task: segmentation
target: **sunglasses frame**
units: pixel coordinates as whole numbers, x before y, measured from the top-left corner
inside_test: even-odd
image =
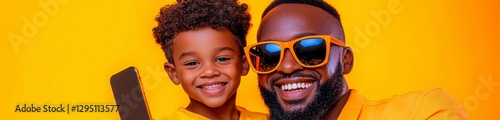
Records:
[[[259,74],[265,74],[273,72],[281,65],[284,55],[285,49],[289,49],[296,62],[300,64],[302,66],[308,68],[313,68],[325,65],[328,62],[331,43],[344,48],[346,47],[344,43],[338,39],[330,35],[310,35],[312,36],[307,36],[294,39],[290,41],[285,42],[277,41],[271,41],[259,42],[245,47],[244,49],[247,60],[251,66],[252,70]],[[321,38],[326,42],[330,41],[330,44],[326,44],[326,50],[325,59],[322,63],[315,65],[311,66],[309,65],[305,65],[300,61],[295,53],[295,50],[293,49],[293,45],[302,40],[309,39],[313,38]],[[277,65],[271,70],[265,72],[257,70],[256,66],[253,65],[250,56],[253,56],[257,58],[256,61],[257,68],[260,63],[260,61],[259,57],[255,55],[250,53],[250,49],[253,47],[264,44],[270,44],[270,43],[279,45],[281,48],[279,61]]]

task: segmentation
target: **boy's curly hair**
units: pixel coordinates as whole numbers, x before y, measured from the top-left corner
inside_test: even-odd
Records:
[[[178,34],[182,32],[199,29],[204,27],[209,26],[215,29],[228,29],[235,37],[235,41],[239,44],[240,50],[243,54],[243,49],[246,45],[246,37],[248,30],[251,26],[250,22],[251,16],[247,11],[248,7],[247,4],[240,4],[235,0],[177,0],[177,4],[167,5],[162,7],[159,14],[157,15],[155,20],[158,22],[158,26],[152,29],[155,40],[156,38],[156,43],[160,44],[162,49],[165,53],[166,57],[169,62],[173,63],[172,51],[171,49],[174,37]]]

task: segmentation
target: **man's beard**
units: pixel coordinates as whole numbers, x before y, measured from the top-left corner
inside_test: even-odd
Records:
[[[327,79],[327,80],[323,85],[319,84],[319,89],[316,89],[316,93],[313,98],[312,102],[309,103],[303,110],[299,110],[290,112],[285,111],[279,102],[277,96],[276,92],[272,92],[273,88],[271,87],[272,91],[268,90],[259,84],[260,91],[265,103],[268,107],[270,112],[270,120],[289,120],[293,119],[293,120],[297,119],[301,120],[308,119],[322,119],[333,109],[334,105],[339,101],[340,95],[343,91],[343,76],[341,67],[340,62],[336,68],[335,74]],[[301,102],[305,102],[305,100],[301,100]],[[299,103],[292,103],[295,104],[301,104]]]

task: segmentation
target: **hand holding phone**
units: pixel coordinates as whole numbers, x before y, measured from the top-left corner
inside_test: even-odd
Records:
[[[115,74],[111,78],[111,85],[116,103],[119,107],[119,112],[121,120],[151,120],[151,117],[147,103],[145,95],[140,79],[138,71],[135,67],[130,67]]]

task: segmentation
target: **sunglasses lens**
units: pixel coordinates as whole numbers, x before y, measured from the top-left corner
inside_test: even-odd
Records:
[[[249,52],[250,56],[251,63],[255,68],[257,71],[266,72],[273,70],[278,64],[280,59],[281,49],[281,48],[278,44],[274,44],[271,43],[267,44],[263,44],[252,47]]]
[[[297,57],[301,63],[307,66],[312,66],[320,64],[325,60],[327,48],[326,42],[324,39],[320,38],[308,38],[310,39],[306,39],[299,41],[293,45],[293,48]]]

